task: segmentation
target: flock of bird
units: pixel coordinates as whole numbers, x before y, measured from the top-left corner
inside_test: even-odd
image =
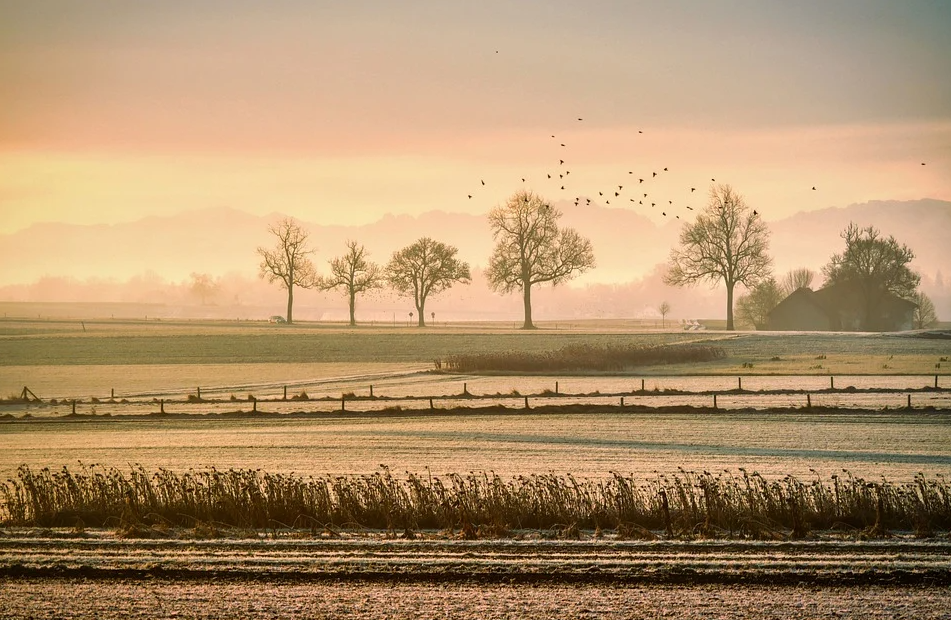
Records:
[[[694,206],[676,203],[665,196],[659,196],[644,189],[651,189],[651,182],[670,170],[665,166],[636,176],[633,170],[627,171],[627,181],[597,191],[597,201],[610,205],[615,201],[615,205],[625,205],[637,208],[649,208],[659,212],[665,218],[671,216],[679,220],[681,211],[677,213],[681,206],[685,211],[695,211]],[[553,182],[557,192],[566,192],[569,185],[568,177],[572,173],[562,155],[558,155],[558,166],[544,173],[546,177],[542,181]],[[593,194],[568,194],[568,199],[575,207],[592,205]],[[559,149],[567,148],[567,144],[560,141],[556,134],[550,134],[550,139],[556,141]],[[466,195],[470,201],[479,191],[474,190]],[[477,188],[485,188],[486,182],[481,178]],[[695,195],[697,187],[689,187],[689,195]],[[523,185],[528,182],[526,177],[519,177]],[[812,186],[810,191],[818,191],[816,186]],[[583,122],[583,117],[578,117],[577,122]],[[716,183],[716,178],[710,178],[711,183]],[[638,130],[638,134],[644,134],[643,130]],[[754,209],[754,215],[760,215]],[[565,193],[560,197],[565,199]],[[925,167],[926,162],[920,164]]]
[[[651,188],[651,182],[669,171],[668,165],[635,176],[634,170],[628,170],[626,182],[598,190],[596,200],[610,206],[615,200],[615,205],[625,204],[629,206],[646,207],[660,211],[663,217],[672,216],[678,220],[681,216],[673,211],[680,205],[669,199],[659,197],[649,191],[642,191]],[[553,181],[558,192],[568,191],[568,178],[572,172],[563,156],[558,156],[556,168],[546,172],[543,181]],[[569,194],[569,199],[575,206],[590,205],[595,198],[584,194],[573,195]],[[568,144],[560,141],[556,134],[550,134],[550,139],[555,140],[559,148],[567,148]],[[466,195],[470,200],[478,194],[476,189]],[[683,208],[692,212],[695,207],[684,203]],[[478,189],[486,186],[485,179],[480,179]],[[694,195],[698,187],[689,187],[689,194]],[[526,176],[519,178],[524,185],[527,181]],[[583,117],[578,117],[577,122],[583,122]],[[638,134],[644,134],[643,130],[638,130]],[[711,182],[716,182],[715,178],[711,178]]]

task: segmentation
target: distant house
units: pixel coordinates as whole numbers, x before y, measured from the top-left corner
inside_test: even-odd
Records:
[[[913,317],[916,304],[886,292],[878,305],[877,315],[866,321],[867,310],[863,296],[857,288],[840,284],[814,291],[809,288],[801,288],[789,295],[768,314],[768,329],[779,331],[858,331],[866,329],[873,331],[900,331],[913,329]]]

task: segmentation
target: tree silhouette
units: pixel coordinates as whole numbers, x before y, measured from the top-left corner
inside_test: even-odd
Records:
[[[193,272],[190,274],[191,282],[190,289],[193,294],[199,297],[203,306],[207,304],[208,299],[215,296],[220,288],[219,283],[215,282],[211,275],[206,273],[201,273]]]
[[[488,216],[496,244],[490,259],[486,275],[493,290],[504,293],[521,290],[523,296],[524,314],[523,329],[534,329],[531,304],[531,287],[536,284],[549,282],[556,286],[595,266],[595,261],[591,242],[572,229],[559,229],[557,222],[563,214],[531,191],[519,191],[511,197],[505,205],[494,208]]]
[[[745,200],[728,185],[722,184],[712,187],[709,202],[697,216],[694,223],[685,223],[680,233],[680,247],[672,249],[667,272],[664,277],[665,283],[675,286],[690,286],[706,280],[714,284],[723,281],[727,291],[727,330],[734,330],[733,294],[735,285],[739,283],[751,288],[769,275],[771,260],[767,254],[769,231],[757,212],[746,205]]]
[[[926,329],[935,326],[938,321],[934,304],[930,298],[921,291],[917,291],[911,299],[917,306],[913,315],[913,329]]]
[[[386,277],[391,287],[402,295],[412,297],[417,311],[419,327],[425,327],[425,303],[429,296],[443,292],[458,282],[467,283],[471,282],[471,276],[468,264],[456,258],[457,248],[424,236],[412,244],[394,253],[386,268]]]
[[[671,307],[667,301],[663,301],[658,308],[658,310],[662,317],[662,328],[665,328],[665,321],[666,315],[670,313]]]
[[[368,254],[363,246],[352,240],[347,242],[347,252],[343,255],[330,260],[330,276],[318,278],[318,287],[322,290],[340,290],[348,297],[349,305],[349,326],[355,326],[355,306],[356,296],[374,289],[382,288],[385,280],[383,269],[377,264],[366,259]]]
[[[766,329],[768,322],[768,313],[783,300],[785,296],[781,286],[771,277],[760,282],[745,295],[741,296],[737,299],[737,309],[736,313],[738,322],[743,325],[751,326],[756,329]]]
[[[307,247],[308,234],[291,218],[285,218],[278,223],[268,227],[269,232],[277,238],[276,246],[272,249],[258,247],[257,252],[262,258],[259,275],[272,283],[278,280],[287,291],[287,306],[286,323],[293,323],[293,310],[294,288],[314,288],[317,280],[315,266],[307,256],[314,252]]]
[[[841,236],[847,245],[843,253],[833,255],[823,270],[826,280],[823,288],[841,284],[855,288],[861,296],[864,303],[863,329],[870,330],[876,329],[881,303],[889,293],[912,301],[921,277],[907,266],[914,258],[914,253],[908,246],[901,244],[892,236],[885,238],[873,227],[860,228],[852,222]]]
[[[784,297],[789,295],[801,288],[810,287],[815,277],[815,272],[805,267],[801,267],[790,271],[784,276],[782,282],[779,287]]]

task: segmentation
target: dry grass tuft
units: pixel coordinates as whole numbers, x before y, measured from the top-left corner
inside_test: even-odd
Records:
[[[621,539],[648,539],[662,536],[688,538],[798,539],[818,530],[844,529],[862,537],[881,538],[898,529],[929,537],[951,530],[951,487],[942,475],[931,479],[919,474],[911,483],[869,482],[846,471],[825,481],[817,477],[807,482],[790,476],[774,481],[741,469],[739,474],[683,471],[646,480],[616,474],[604,479],[577,480],[571,475],[548,474],[504,478],[488,472],[424,477],[409,473],[397,478],[385,467],[372,475],[305,477],[269,473],[258,470],[148,471],[136,466],[127,472],[84,465],[79,471],[43,469],[37,472],[21,465],[15,478],[0,486],[3,525],[49,527],[106,527],[117,524],[121,537],[146,538],[165,535],[171,527],[189,528],[194,538],[218,538],[227,530],[309,529],[336,537],[345,528],[375,528],[411,537],[423,529],[456,532],[464,539],[509,537],[514,530],[532,529],[559,538],[579,538],[585,530],[612,531]]]

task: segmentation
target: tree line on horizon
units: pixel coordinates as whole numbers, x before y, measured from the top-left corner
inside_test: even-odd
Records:
[[[726,286],[727,330],[735,330],[734,305],[740,323],[763,329],[769,311],[794,291],[811,285],[816,273],[806,268],[794,269],[778,282],[772,272],[772,258],[768,255],[769,230],[762,218],[730,185],[713,186],[708,204],[681,231],[678,247],[672,248],[663,281],[669,286],[683,287],[705,282]],[[340,291],[348,300],[350,325],[356,325],[355,312],[357,296],[388,286],[399,295],[413,299],[418,327],[426,326],[425,307],[428,298],[461,283],[468,284],[472,279],[469,264],[457,258],[457,248],[426,236],[395,252],[385,266],[369,260],[365,246],[348,239],[345,254],[329,260],[329,275],[319,275],[310,257],[307,233],[290,217],[268,228],[277,241],[273,248],[259,247],[261,277],[280,284],[287,292],[287,323],[293,323],[294,288]],[[501,294],[521,293],[524,315],[522,329],[533,329],[532,286],[546,283],[561,284],[596,266],[592,243],[573,229],[558,227],[562,213],[534,192],[521,190],[488,214],[495,244],[485,272],[490,289]],[[851,224],[841,235],[847,247],[841,254],[834,254],[823,269],[824,287],[848,282],[860,291],[870,319],[887,293],[915,302],[915,328],[927,327],[937,322],[933,303],[917,288],[922,278],[909,267],[915,252],[892,237],[883,237],[877,229]],[[735,286],[741,285],[749,291],[734,302]],[[666,300],[657,309],[663,318],[672,310]]]

